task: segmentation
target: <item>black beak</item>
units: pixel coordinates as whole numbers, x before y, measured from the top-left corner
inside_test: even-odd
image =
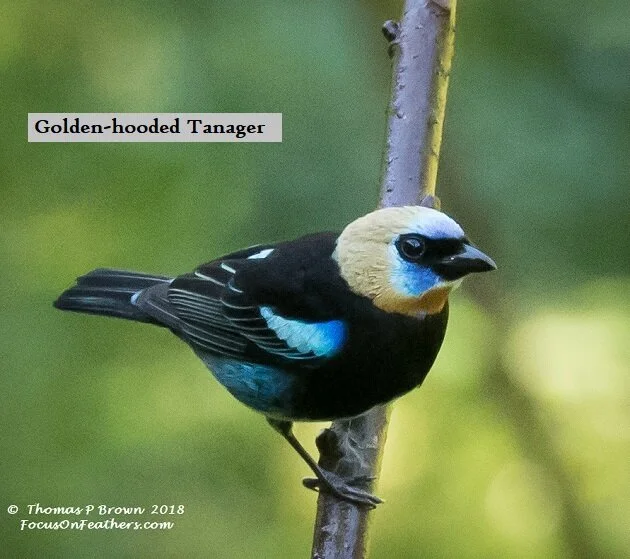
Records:
[[[490,271],[496,269],[496,264],[490,257],[471,245],[467,244],[463,244],[461,251],[454,255],[447,256],[442,259],[433,267],[436,272],[447,281],[453,281],[461,278],[470,273],[476,273]]]

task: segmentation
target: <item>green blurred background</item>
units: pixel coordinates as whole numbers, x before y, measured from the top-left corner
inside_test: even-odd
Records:
[[[212,2],[138,1],[94,2],[0,1],[1,200],[0,447],[2,557],[308,557],[316,496],[300,487],[307,468],[261,418],[230,398],[186,347],[166,331],[134,323],[55,312],[50,303],[78,275],[100,265],[176,274],[232,249],[324,229],[336,229],[376,206],[391,71],[380,24],[401,14],[401,2]],[[372,557],[454,558],[626,557],[630,555],[629,267],[628,228],[630,173],[630,5],[627,1],[517,0],[509,3],[463,0],[458,7],[457,35],[438,188],[444,206],[501,267],[495,274],[473,278],[452,299],[451,323],[442,353],[422,389],[403,398],[395,405],[378,493],[388,501],[373,514]],[[283,112],[284,142],[275,144],[27,144],[26,112]],[[26,505],[37,502],[48,506],[185,504],[172,531],[19,531]],[[310,446],[321,425],[301,425],[296,432]],[[22,510],[12,517],[5,510],[14,503]]]

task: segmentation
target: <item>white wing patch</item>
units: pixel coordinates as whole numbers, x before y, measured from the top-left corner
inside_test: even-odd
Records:
[[[262,306],[259,313],[265,320],[269,328],[274,331],[277,337],[285,341],[287,345],[302,354],[311,354],[317,357],[331,357],[340,351],[343,346],[346,336],[346,328],[344,322],[340,320],[333,320],[324,322],[308,323],[293,319],[288,319],[274,313],[270,307]]]
[[[194,274],[197,277],[201,279],[209,281],[217,285],[224,287],[226,284],[217,280],[217,279],[202,273],[198,271],[195,271]]]
[[[248,257],[248,259],[263,259],[270,255],[274,250],[273,248],[269,248],[263,250]]]

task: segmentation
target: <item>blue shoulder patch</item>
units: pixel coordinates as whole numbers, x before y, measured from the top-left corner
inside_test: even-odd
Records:
[[[295,355],[283,353],[284,357],[301,359],[308,356],[323,357],[331,357],[338,353],[343,347],[347,334],[346,326],[344,320],[334,320],[323,322],[309,323],[294,319],[288,319],[274,313],[270,307],[262,306],[260,310],[261,315],[265,320],[268,326],[276,335],[280,339],[285,341],[287,345],[299,354]]]

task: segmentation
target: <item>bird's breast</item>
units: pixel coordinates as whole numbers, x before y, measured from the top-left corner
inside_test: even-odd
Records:
[[[322,421],[355,416],[365,412],[376,405],[391,401],[421,384],[435,360],[445,333],[448,309],[446,304],[441,312],[421,319],[377,311],[364,312],[361,320],[351,320],[343,350],[333,356],[305,366],[300,360],[279,361],[273,364],[247,362],[203,353],[199,355],[217,379],[241,402],[268,416],[295,421]]]

